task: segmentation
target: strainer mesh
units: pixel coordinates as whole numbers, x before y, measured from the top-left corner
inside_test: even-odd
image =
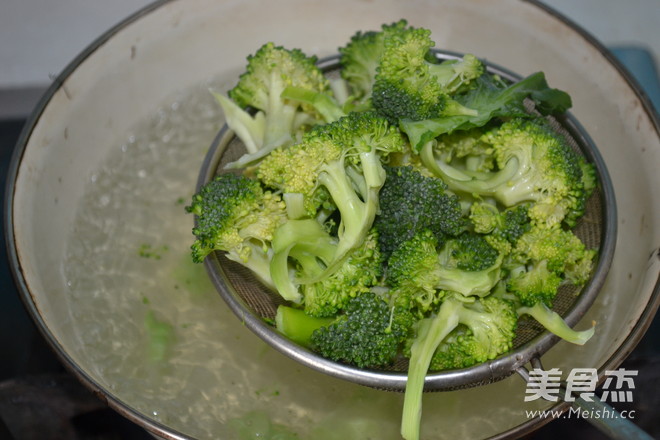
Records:
[[[231,294],[236,296],[245,307],[267,321],[274,320],[278,305],[285,303],[281,297],[258,281],[247,268],[224,257],[219,251],[216,256],[221,270],[229,283]],[[604,208],[600,191],[597,187],[585,206],[585,214],[579,221],[574,230],[576,234],[588,248],[599,249],[603,232]],[[223,172],[224,165],[239,158],[245,151],[242,144],[228,130],[219,142],[219,149],[222,155],[216,169],[217,172]],[[520,319],[513,345],[513,351],[521,347],[539,336],[545,329],[534,320],[524,316]],[[553,309],[563,317],[570,311],[580,294],[580,288],[570,285],[565,285],[560,288],[554,302]],[[549,118],[551,124],[556,131],[564,135],[574,150],[584,158],[583,148],[588,148],[571,135],[561,122],[553,118]],[[403,373],[408,371],[408,360],[402,357],[382,371],[399,372]],[[510,375],[514,370],[495,378],[490,377],[454,387],[454,389],[483,385]]]

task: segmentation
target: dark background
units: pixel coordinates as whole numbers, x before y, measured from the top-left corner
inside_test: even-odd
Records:
[[[103,402],[84,388],[63,367],[43,339],[25,310],[15,287],[7,259],[5,238],[4,234],[0,238],[0,308],[0,439],[31,440],[61,440],[152,439],[150,435],[105,406]],[[621,367],[640,372],[635,379],[634,402],[616,405],[618,410],[635,410],[635,423],[656,438],[660,438],[660,391],[657,385],[660,379],[660,319],[656,318],[644,338]],[[611,49],[635,77],[657,109],[660,108],[660,88],[656,66],[648,51],[637,47],[620,47]],[[573,418],[554,421],[524,438],[534,440],[561,439],[601,440],[609,438],[585,421]],[[5,181],[13,150],[26,119],[0,120],[0,183]]]

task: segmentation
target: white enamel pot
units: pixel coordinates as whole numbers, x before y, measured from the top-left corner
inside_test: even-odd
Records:
[[[469,52],[522,75],[544,70],[550,84],[572,94],[572,113],[590,135],[608,167],[618,206],[616,251],[602,291],[577,328],[597,323],[596,335],[582,348],[559,342],[543,357],[545,369],[597,368],[600,375],[619,366],[644,333],[659,304],[660,203],[654,193],[660,186],[660,121],[645,96],[608,51],[572,23],[535,2],[515,0],[374,1],[264,0],[176,0],[156,2],[100,37],[66,68],[41,100],[20,138],[7,184],[5,229],[15,278],[26,305],[42,333],[71,371],[113,408],[157,436],[165,438],[231,438],[228,420],[253,412],[300,434],[301,438],[320,438],[320,426],[353,420],[378,429],[377,438],[397,438],[402,395],[364,388],[309,370],[269,348],[239,323],[209,285],[178,273],[175,266],[189,245],[192,220],[175,200],[192,193],[204,154],[222,121],[211,107],[181,104],[181,92],[207,87],[230,88],[243,68],[246,56],[268,40],[322,57],[333,54],[358,30],[370,30],[405,17],[412,25],[430,28],[438,47],[457,52]],[[429,439],[518,437],[533,430],[546,421],[527,418],[525,410],[553,408],[552,402],[524,402],[525,381],[512,377],[487,386],[425,395],[422,433]],[[161,113],[175,126],[180,109],[199,111],[204,123],[189,147],[192,158],[159,146],[187,130],[174,128],[145,147],[138,159],[130,156],[141,123]],[[168,324],[168,352],[160,364],[138,353],[148,331],[142,323],[146,315]],[[94,204],[92,186],[116,170],[128,173]],[[170,184],[132,187],[132,170],[137,173],[136,183],[166,171]],[[98,217],[81,222],[82,207],[96,205]],[[153,168],[131,168],[147,154],[153,159]],[[126,163],[112,162],[119,151],[125,153]],[[155,205],[166,214],[149,219]],[[135,239],[132,245],[116,246],[116,241]]]

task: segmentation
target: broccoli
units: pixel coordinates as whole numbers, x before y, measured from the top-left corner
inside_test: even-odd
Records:
[[[407,27],[407,20],[400,20],[397,22],[382,26],[380,31],[356,32],[345,46],[339,48],[341,71],[342,78],[348,83],[351,93],[351,98],[357,107],[371,108],[371,98],[374,80],[385,48],[384,42],[388,35],[404,31]]]
[[[516,311],[512,302],[495,297],[491,295],[471,303],[466,303],[463,313],[467,315],[472,314],[472,319],[464,318],[455,329],[450,332],[436,350],[431,361],[430,370],[434,371],[469,367],[476,364],[490,360],[511,349],[518,318]]]
[[[382,367],[391,364],[399,352],[400,345],[405,340],[414,321],[413,315],[404,308],[389,305],[386,301],[375,293],[369,292],[353,298],[348,302],[344,311],[332,324],[318,329],[313,332],[311,338],[312,347],[325,357],[332,360],[345,362],[361,367]]]
[[[433,150],[433,143],[429,143],[422,148],[421,157],[424,164],[447,184],[452,191],[494,198],[506,207],[511,207],[523,202],[532,202],[527,213],[533,223],[552,227],[565,221],[570,225],[574,224],[574,220],[583,214],[586,199],[589,194],[585,190],[582,174],[584,160],[574,152],[563,137],[555,132],[541,119],[524,119],[518,118],[507,122],[483,135],[481,139],[493,146],[494,154],[498,170],[478,173],[466,172],[453,164],[437,159]]]
[[[474,231],[480,234],[484,234],[484,239],[494,248],[507,256],[520,237],[531,228],[530,221],[528,215],[528,204],[521,204],[500,211],[496,204],[483,201],[473,203],[470,207],[469,219]]]
[[[532,74],[513,84],[504,81],[498,76],[488,73],[484,74],[473,80],[472,87],[466,93],[453,96],[453,103],[460,108],[467,108],[473,111],[462,114],[444,114],[438,117],[422,120],[404,119],[400,120],[401,130],[407,135],[414,150],[420,151],[424,145],[441,135],[461,130],[468,130],[485,126],[494,120],[503,119],[532,117],[527,106],[527,100],[534,104],[536,110],[543,115],[564,113],[572,105],[570,96],[561,90],[550,88],[542,71]]]
[[[323,118],[314,107],[281,97],[283,91],[289,86],[312,93],[319,93],[331,96],[329,83],[321,71],[316,65],[317,57],[308,56],[298,49],[287,49],[268,42],[247,58],[248,62],[246,70],[240,77],[238,84],[225,95],[214,93],[225,114],[227,124],[243,142],[248,153],[228,166],[240,168],[260,159],[274,148],[292,143],[306,126],[318,124]],[[257,113],[251,114],[248,109],[254,109]]]
[[[435,149],[435,153],[437,157],[447,163],[456,162],[460,161],[463,168],[467,171],[489,171],[493,169],[495,165],[495,159],[493,155],[493,147],[481,138],[484,133],[482,127],[470,130],[455,131],[438,137]]]
[[[399,291],[416,292],[416,298],[428,298],[430,293],[438,292],[438,290],[456,292],[466,296],[486,296],[500,279],[503,256],[493,248],[479,235],[467,232],[449,240],[439,249],[437,238],[427,229],[417,234],[397,248],[389,259],[387,277],[387,282]]]
[[[372,105],[395,125],[402,119],[417,121],[452,115],[476,115],[475,111],[458,103],[450,96],[468,88],[471,81],[482,75],[484,71],[482,63],[472,55],[465,55],[462,60],[450,60],[440,63],[432,63],[431,49],[434,45],[428,29],[410,27],[388,34],[384,39],[384,49],[373,84]]]
[[[384,298],[373,292],[366,292],[349,299],[341,312],[332,317],[320,317],[312,316],[300,309],[279,305],[276,318],[277,329],[284,335],[306,347],[311,348],[326,358],[347,363],[361,367],[383,367],[391,364],[399,352],[400,345],[406,339],[415,320],[413,315],[407,309],[397,306],[391,306]]]
[[[465,229],[466,224],[462,216],[461,208],[458,197],[448,192],[445,184],[439,179],[422,175],[410,165],[403,167],[385,167],[387,177],[379,195],[380,210],[374,221],[374,226],[379,232],[379,239],[381,251],[386,259],[403,242],[409,239],[418,232],[425,229],[432,231],[439,241],[443,241],[446,236],[456,236]]]
[[[532,306],[524,306],[517,309],[518,316],[529,315],[539,323],[547,330],[564,340],[571,343],[579,345],[583,345],[595,334],[595,327],[593,326],[586,330],[578,331],[570,328],[560,315],[550,309],[542,302],[538,302]]]
[[[410,348],[410,363],[405,394],[401,430],[402,436],[407,440],[414,440],[419,438],[422,398],[425,377],[432,364],[437,367],[448,365],[455,367],[465,362],[483,362],[492,359],[511,349],[517,323],[517,316],[512,305],[506,301],[499,298],[468,299],[460,295],[453,295],[445,298],[436,314],[418,321],[415,325],[416,334]],[[453,337],[449,336],[461,325],[470,330],[462,337],[455,333]]]
[[[303,302],[306,313],[315,316],[324,317],[336,315],[340,310],[344,309],[350,299],[369,291],[372,286],[376,285],[382,274],[382,260],[378,245],[376,232],[372,231],[367,237],[362,245],[351,251],[345,260],[334,273],[315,282],[301,284],[300,289],[303,296]],[[317,276],[319,272],[307,276]]]
[[[240,167],[243,175],[221,175],[205,186],[187,209],[198,216],[192,254],[198,262],[215,249],[225,251],[228,257],[245,265],[285,300],[276,313],[274,325],[286,337],[328,359],[365,368],[386,369],[396,362],[410,358],[401,431],[406,440],[418,439],[424,379],[428,371],[466,368],[496,358],[511,349],[519,319],[534,319],[552,333],[572,343],[584,344],[595,330],[573,331],[551,307],[562,285],[581,287],[589,280],[597,253],[585,245],[572,230],[585,212],[587,199],[598,184],[595,167],[579,156],[543,116],[564,111],[572,104],[567,93],[549,87],[541,71],[512,84],[487,70],[473,54],[442,61],[435,55],[429,29],[414,28],[403,19],[374,31],[356,33],[340,50],[341,79],[329,81],[314,64],[316,58],[267,43],[248,59],[248,68],[228,97],[219,97],[230,125],[247,146],[248,154],[229,166]]]
[[[512,270],[507,281],[507,289],[519,297],[522,304],[531,305],[540,302],[551,305],[555,297],[562,282],[562,279],[560,275],[548,269],[548,260],[543,260],[538,262],[522,265]]]
[[[228,258],[250,268],[266,285],[273,286],[270,274],[270,260],[272,256],[270,245],[276,229],[287,221],[286,208],[279,195],[263,189],[258,181],[232,174],[221,174],[202,187],[198,193],[193,196],[191,204],[186,207],[187,212],[194,214],[197,218],[197,224],[193,230],[196,239],[192,246],[192,257],[194,262],[202,262],[208,254],[216,250],[225,251]]]
[[[546,261],[548,271],[560,276],[568,282],[578,286],[583,286],[590,277],[596,253],[595,249],[587,249],[583,242],[572,231],[558,228],[552,229],[533,227],[520,236],[511,254],[512,265],[519,264],[531,268],[537,267],[541,262]]]
[[[304,192],[303,196],[314,199],[318,187],[322,187],[329,195],[339,214],[336,249],[332,261],[325,261],[326,270],[306,281],[318,281],[336,271],[343,263],[349,252],[362,245],[372,227],[378,207],[378,194],[385,181],[385,172],[381,161],[388,153],[403,150],[404,141],[397,129],[372,112],[352,113],[339,120],[316,128],[307,135],[300,144],[289,147],[300,160],[296,162],[297,168],[284,166],[287,155],[270,156],[259,166],[258,175],[267,185],[280,185],[285,192],[292,187]],[[275,251],[294,257],[297,244],[305,246],[310,237],[302,238],[295,244],[295,231],[289,231],[288,238],[281,240],[289,245],[280,247]],[[284,255],[275,255],[278,275],[273,278],[282,282],[286,281]],[[278,286],[278,290],[283,287],[291,293],[291,281]],[[340,156],[327,155],[328,147]],[[277,230],[276,236],[286,230]],[[298,155],[297,150],[306,150]]]
[[[336,208],[331,199],[327,189],[318,183],[319,175],[326,164],[340,160],[343,154],[342,146],[329,137],[318,133],[316,129],[312,129],[300,142],[289,147],[275,149],[260,162],[256,169],[256,176],[264,185],[281,191],[292,203],[296,203],[303,216],[315,217],[320,210],[332,211]],[[288,195],[295,194],[300,196],[295,199]]]

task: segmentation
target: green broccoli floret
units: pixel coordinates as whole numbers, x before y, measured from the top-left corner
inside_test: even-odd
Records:
[[[492,359],[511,349],[517,323],[517,316],[511,304],[498,298],[489,297],[470,301],[461,296],[448,296],[442,303],[436,315],[418,321],[415,326],[416,334],[410,348],[410,362],[405,393],[401,430],[403,438],[407,440],[419,439],[422,398],[425,377],[434,360],[436,367],[448,365],[455,367],[467,361],[482,362]],[[462,338],[449,336],[461,324],[471,331]]]
[[[538,302],[551,305],[555,297],[562,282],[562,277],[555,272],[548,269],[548,260],[543,260],[532,264],[521,266],[512,270],[507,281],[507,289],[519,297],[521,304],[532,305]]]
[[[460,108],[468,108],[472,110],[473,114],[444,114],[439,117],[421,120],[404,119],[400,121],[401,130],[406,133],[415,151],[420,151],[424,145],[441,135],[461,130],[467,130],[485,126],[492,121],[517,117],[521,118],[532,117],[527,107],[528,102],[533,103],[537,111],[544,115],[562,113],[571,107],[571,100],[569,95],[560,90],[549,87],[542,72],[537,72],[513,84],[503,81],[499,76],[488,73],[481,75],[473,81],[471,89],[464,94],[454,95],[453,99]]]
[[[313,316],[326,317],[336,315],[340,310],[345,308],[350,299],[369,291],[372,286],[376,285],[382,274],[382,260],[378,245],[376,232],[372,231],[367,237],[362,245],[350,252],[345,260],[334,273],[315,282],[301,284],[300,289],[303,295],[303,305],[306,313]],[[302,277],[313,277],[318,276],[319,272],[312,274],[301,272]]]
[[[330,124],[319,126],[306,135],[301,143],[290,147],[300,167],[285,166],[288,155],[284,152],[278,156],[269,155],[259,167],[257,174],[267,185],[276,187],[280,184],[283,191],[302,191],[304,197],[315,199],[318,188],[324,188],[339,214],[333,260],[324,259],[324,270],[306,279],[306,283],[317,282],[337,271],[352,250],[362,246],[373,224],[378,207],[378,194],[385,181],[385,172],[381,160],[390,153],[403,150],[404,142],[399,131],[373,112],[352,113]],[[291,280],[289,268],[285,262],[299,254],[303,259],[315,254],[314,249],[300,253],[295,247],[311,248],[308,240],[328,242],[328,232],[318,225],[319,234],[301,237],[291,228],[280,228],[275,234],[274,242],[283,244],[273,248],[275,252],[271,273],[279,293],[286,292],[285,298],[290,300],[301,299],[301,295],[294,295],[293,285],[300,283]]]
[[[437,157],[447,163],[461,163],[461,168],[467,171],[491,171],[495,166],[495,159],[493,155],[493,147],[482,139],[482,137],[485,131],[481,128],[476,128],[471,130],[462,130],[443,135],[437,138],[437,144],[435,147],[435,153]]]
[[[273,286],[270,274],[270,260],[272,253],[270,245],[276,229],[287,221],[286,208],[279,195],[263,190],[259,182],[246,177],[229,174],[221,174],[205,185],[192,199],[192,203],[186,207],[187,211],[197,216],[197,224],[193,231],[196,239],[192,246],[192,257],[195,262],[202,262],[208,254],[216,250],[225,251],[227,258],[249,267],[264,283]]]
[[[465,55],[462,60],[451,60],[440,63],[431,62],[430,50],[434,45],[428,29],[409,27],[386,36],[384,40],[384,51],[374,80],[372,99],[373,106],[394,124],[403,119],[417,121],[440,117],[442,115],[476,115],[475,111],[460,104],[449,96],[467,88],[470,82],[484,73],[483,64],[472,55]]]
[[[379,195],[380,210],[375,219],[374,225],[379,232],[379,240],[381,249],[386,259],[403,242],[409,239],[418,232],[428,228],[440,241],[444,241],[445,236],[454,236],[460,234],[466,226],[458,198],[447,191],[446,185],[439,179],[432,177],[424,176],[412,167],[385,167],[387,177]]]
[[[430,304],[436,301],[437,291],[447,291],[456,292],[466,296],[486,296],[500,279],[503,256],[489,245],[481,236],[467,232],[456,238],[450,239],[439,250],[437,238],[429,230],[424,230],[399,246],[392,254],[388,262],[387,283],[398,291],[413,292],[416,303],[429,304],[428,298],[432,298]]]
[[[356,32],[345,46],[339,48],[341,71],[341,76],[349,85],[352,97],[356,104],[366,107],[371,107],[370,102],[374,80],[384,51],[384,42],[388,35],[403,31],[407,28],[407,23],[404,19],[400,21],[382,26],[380,31]]]
[[[513,264],[517,263],[529,267],[536,267],[539,263],[546,261],[547,269],[551,272],[556,274],[568,282],[577,286],[583,286],[590,278],[596,251],[592,249],[587,249],[583,242],[572,231],[559,228],[551,229],[534,227],[520,236],[512,252],[511,257]]]
[[[528,209],[528,204],[522,204],[500,211],[498,207],[493,203],[485,202],[475,202],[470,206],[469,218],[475,232],[483,234],[486,241],[493,247],[504,254],[508,254],[521,236],[531,228],[530,221],[527,213]]]
[[[533,223],[552,227],[559,224],[566,219],[574,219],[582,215],[587,194],[582,178],[582,158],[574,152],[563,137],[555,132],[542,119],[514,119],[485,134],[482,139],[492,145],[497,166],[497,171],[477,173],[470,173],[436,158],[431,143],[424,146],[421,155],[423,163],[447,184],[450,189],[457,192],[494,198],[506,207],[511,207],[523,202],[532,202],[528,210],[528,215]]]
[[[368,292],[351,299],[347,304],[344,312],[331,324],[314,331],[311,337],[311,346],[325,358],[355,365],[362,368],[367,367],[382,367],[391,364],[397,355],[401,344],[406,338],[414,320],[413,315],[403,308],[389,305],[385,300],[376,294]]]
[[[511,349],[518,318],[512,302],[491,296],[488,296],[465,306],[459,326],[449,333],[436,350],[431,361],[430,370],[433,371],[462,368],[467,367],[490,360]]]
[[[326,188],[319,185],[318,179],[322,169],[329,163],[340,160],[343,154],[342,146],[332,138],[322,135],[318,135],[316,129],[312,129],[301,142],[286,148],[278,148],[273,151],[261,161],[256,169],[256,177],[268,187],[274,188],[282,192],[292,203],[296,203],[303,212],[304,216],[315,217],[319,210],[332,211],[335,207]],[[300,197],[295,200],[287,194],[296,194]]]
[[[308,56],[298,49],[287,49],[268,42],[247,58],[248,64],[237,85],[228,92],[228,97],[219,93],[215,94],[225,114],[227,124],[243,142],[248,153],[232,164],[231,167],[243,167],[261,158],[274,148],[292,143],[297,136],[304,131],[305,126],[314,125],[324,119],[314,107],[281,97],[282,93],[288,86],[313,93],[331,95],[329,83],[321,71],[316,65],[317,57]],[[251,114],[249,109],[253,109],[257,113]]]

